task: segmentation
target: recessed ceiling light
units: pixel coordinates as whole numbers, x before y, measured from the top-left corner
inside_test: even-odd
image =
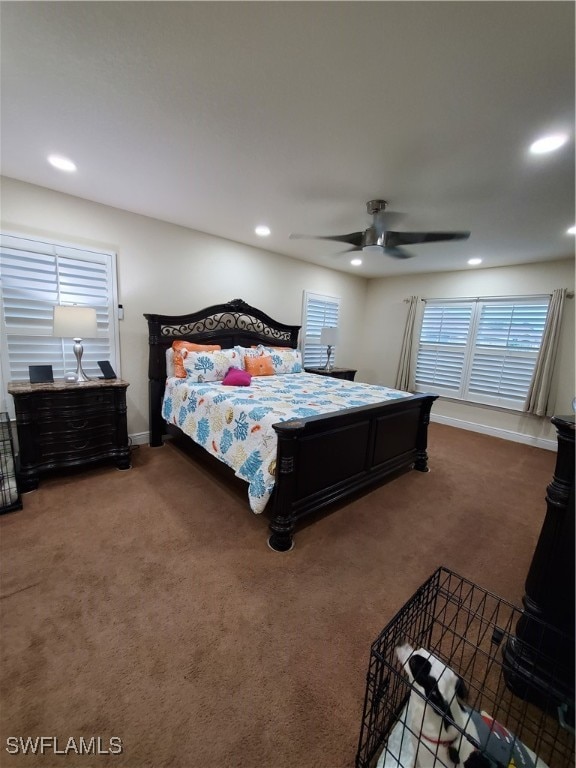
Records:
[[[480,258],[470,258],[467,263],[470,265],[474,266],[478,265],[482,263],[482,259]]]
[[[255,228],[255,232],[258,236],[262,237],[266,237],[270,235],[271,231],[269,227],[265,225],[260,225]]]
[[[556,150],[566,143],[568,138],[566,134],[552,134],[554,135],[545,136],[531,144],[530,148],[530,152],[534,154],[544,154]]]
[[[75,163],[69,159],[65,157],[57,155],[50,155],[48,158],[48,162],[54,167],[58,169],[63,171],[72,172],[77,170]]]
[[[355,258],[350,261],[351,265],[358,266],[362,264],[362,260],[358,258]]]
[[[572,226],[567,230],[567,234],[572,235],[576,235],[576,226]]]

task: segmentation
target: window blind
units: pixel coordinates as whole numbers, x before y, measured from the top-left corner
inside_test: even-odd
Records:
[[[1,234],[0,239],[0,320],[2,327],[2,381],[4,386],[9,381],[27,381],[29,377],[28,365],[51,364],[55,378],[62,378],[66,371],[77,369],[72,340],[52,337],[53,306],[63,304],[95,307],[97,315],[98,338],[83,340],[84,354],[82,360],[87,375],[97,377],[100,373],[97,360],[109,360],[115,369],[119,369],[117,356],[118,338],[116,310],[117,304],[115,265],[115,254],[88,250],[57,243]],[[5,400],[10,406],[12,397]]]
[[[459,393],[463,377],[466,354],[473,310],[473,303],[440,305],[426,304],[422,320],[420,343],[416,367],[416,384],[435,386],[441,385],[444,390],[453,394]]]
[[[302,340],[303,349],[302,350],[304,367],[323,367],[326,362],[326,346],[320,344],[321,328],[326,327],[338,327],[340,306],[340,298],[332,297],[305,291],[303,299],[303,314],[302,325],[303,329]],[[336,346],[334,346],[332,359],[334,362]]]
[[[530,385],[542,339],[549,305],[549,297],[532,299],[519,297],[513,300],[486,299],[475,301],[427,302],[423,314],[416,367],[416,389],[432,389],[440,394],[473,402],[498,405],[521,410]]]

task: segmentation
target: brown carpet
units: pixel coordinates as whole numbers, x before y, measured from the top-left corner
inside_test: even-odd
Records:
[[[519,605],[525,578],[545,514],[545,491],[555,467],[555,453],[432,423],[429,444],[431,473],[408,473],[299,530],[294,551],[280,555],[266,547],[267,519],[250,513],[243,484],[211,472],[170,445],[155,450],[142,445],[133,452],[133,469],[122,473],[109,466],[42,481],[39,490],[24,496],[24,510],[0,517],[2,568],[2,665],[0,757],[1,768],[77,766],[132,768],[349,768],[354,765],[371,643],[408,597],[441,564]],[[60,750],[70,738],[100,736],[104,748],[112,735],[122,739],[123,755],[8,755],[6,737],[57,736]]]

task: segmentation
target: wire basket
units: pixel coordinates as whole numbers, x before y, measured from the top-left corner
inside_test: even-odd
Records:
[[[560,695],[557,686],[552,690],[521,684],[509,652],[511,643],[517,642],[515,631],[520,619],[526,622],[526,614],[515,606],[444,568],[439,568],[417,591],[383,630],[371,647],[366,691],[356,764],[357,768],[415,768],[414,744],[400,732],[406,728],[406,707],[411,694],[423,697],[409,680],[396,657],[395,649],[406,642],[415,649],[426,648],[462,678],[468,690],[466,705],[478,712],[487,713],[538,756],[537,766],[547,765],[551,768],[574,768],[574,676],[573,657],[564,667],[540,650],[553,646],[549,639],[558,637],[560,646],[574,648],[574,641],[535,619],[538,631],[531,634],[545,639],[539,648],[530,648],[536,668],[553,669],[554,679],[566,683]],[[453,767],[454,762],[446,762],[429,752],[417,763],[428,768]]]
[[[4,412],[0,412],[0,513],[4,513],[22,509],[22,504],[17,482],[15,468],[14,451],[10,421],[8,414]]]

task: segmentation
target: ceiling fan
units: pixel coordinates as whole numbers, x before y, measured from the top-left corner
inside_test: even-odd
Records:
[[[374,251],[385,254],[394,258],[403,259],[410,258],[415,255],[405,250],[401,246],[432,242],[468,239],[470,235],[469,231],[453,232],[400,232],[389,229],[390,224],[399,218],[401,214],[386,211],[387,201],[383,200],[371,200],[366,205],[368,214],[373,215],[373,224],[366,230],[342,235],[322,236],[290,234],[290,239],[319,239],[337,241],[352,245],[351,251]]]

